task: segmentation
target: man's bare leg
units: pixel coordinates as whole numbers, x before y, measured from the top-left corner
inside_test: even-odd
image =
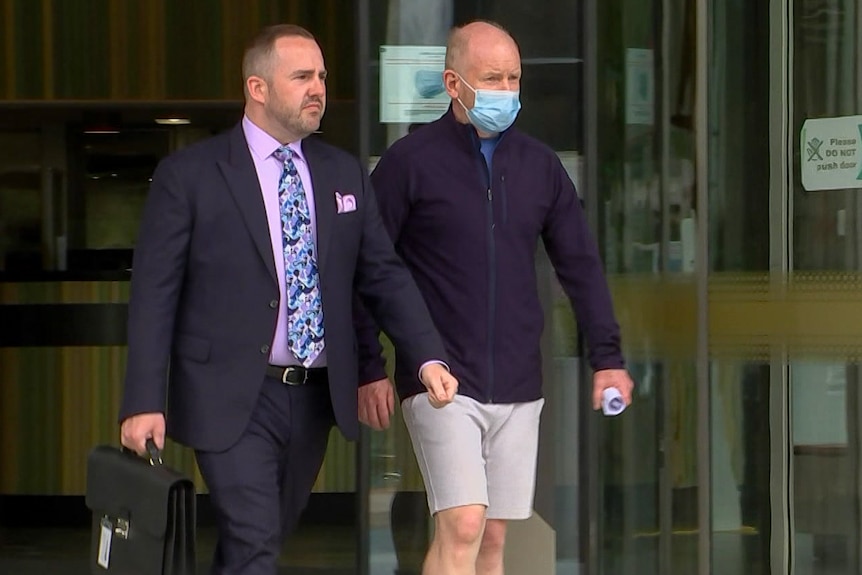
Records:
[[[485,507],[481,505],[467,505],[444,510],[435,514],[435,534],[429,549],[423,569],[423,575],[475,575],[477,559],[485,528]]]
[[[507,524],[505,520],[495,519],[487,519],[485,525],[484,533],[480,547],[476,564],[476,571],[477,575],[504,575],[504,550]]]

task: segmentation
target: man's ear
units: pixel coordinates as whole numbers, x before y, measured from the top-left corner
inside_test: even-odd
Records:
[[[246,81],[246,89],[251,99],[262,104],[268,99],[268,85],[266,81],[259,76],[251,75]]]
[[[458,97],[459,93],[457,87],[460,80],[458,75],[452,69],[446,69],[443,73],[443,84],[449,96],[454,99]]]

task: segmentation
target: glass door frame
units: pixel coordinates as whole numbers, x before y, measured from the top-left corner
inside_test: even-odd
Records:
[[[711,25],[709,0],[689,0],[695,9],[695,74],[694,123],[696,135],[696,205],[702,208],[696,211],[695,276],[697,307],[696,385],[697,389],[697,471],[698,575],[707,575],[711,572],[712,500],[711,444],[712,438],[711,420],[708,295],[708,217],[709,157],[709,120],[708,91]],[[602,571],[603,516],[601,474],[599,453],[602,437],[600,421],[589,413],[589,401],[582,402],[580,464],[581,473],[582,545],[586,575],[600,575]],[[603,236],[598,207],[599,155],[598,147],[600,82],[598,52],[599,38],[602,28],[599,24],[599,0],[585,0],[584,34],[585,40],[585,142],[584,195],[589,223],[599,238]],[[659,15],[658,21],[661,57],[657,62],[657,117],[665,118],[669,109],[670,89],[667,60],[671,4],[670,0],[657,0]],[[673,495],[671,481],[666,471],[660,471],[659,486],[659,563],[664,573],[672,573],[672,517]],[[662,136],[662,181],[667,181],[668,140],[666,124]],[[663,399],[665,416],[662,424],[666,429],[671,393],[665,390]],[[669,235],[665,217],[661,252],[667,256]],[[673,457],[668,445],[665,449],[665,458]],[[585,366],[582,378],[590,378]],[[669,461],[665,461],[664,470],[668,469]]]
[[[792,95],[793,67],[792,0],[771,0],[770,5],[770,58],[769,69],[770,101],[781,104],[770,106],[770,176],[769,180],[770,212],[770,261],[769,270],[771,287],[779,293],[786,288],[792,264],[792,225],[793,137],[791,126],[793,100]],[[770,503],[771,525],[770,558],[771,572],[776,575],[792,573],[791,541],[793,532],[792,499],[792,440],[790,432],[790,383],[789,356],[786,344],[778,347],[773,346],[770,355],[769,427],[770,431]]]
[[[794,205],[794,191],[800,175],[794,151],[799,137],[795,107],[797,86],[795,45],[802,23],[795,20],[796,0],[773,0],[770,4],[770,99],[773,104],[770,108],[770,278],[772,289],[781,296],[785,295],[797,267],[794,223],[805,207]],[[772,573],[776,575],[792,574],[802,569],[797,563],[804,554],[799,552],[796,517],[798,501],[794,488],[796,471],[794,430],[795,426],[793,405],[794,373],[792,363],[801,358],[785,343],[773,347],[770,369],[770,406],[769,419],[771,450],[770,502],[772,525],[772,538],[770,544]],[[862,492],[862,472],[858,463],[862,458],[859,436],[859,414],[862,407],[859,365],[847,360],[846,398],[855,417],[848,418],[847,426],[849,457],[855,458],[854,477],[857,493]],[[849,566],[861,569],[857,544],[850,549]],[[857,72],[856,98],[862,95],[862,74]],[[855,502],[857,522],[862,515],[858,494]],[[856,8],[856,24],[862,23],[862,10]],[[859,214],[857,198],[855,212]]]
[[[370,0],[358,0],[355,5],[355,25],[356,38],[357,108],[358,124],[357,128],[358,146],[358,155],[363,165],[367,165],[370,154],[371,140],[371,120],[370,116],[371,102],[371,82],[368,72],[371,59],[370,48]],[[357,575],[369,575],[371,566],[371,508],[370,504],[372,469],[371,429],[360,424],[360,436],[357,443],[356,456],[356,495],[357,499],[356,514],[356,571]]]
[[[697,429],[698,525],[698,575],[709,575],[711,564],[711,471],[710,467],[711,441],[707,297],[708,293],[708,214],[704,208],[696,212],[696,234],[697,346],[696,365],[698,425]],[[579,490],[579,531],[583,574],[600,575],[603,519],[601,473],[599,465],[602,436],[600,422],[592,412],[589,386],[582,385],[578,431],[580,438],[578,454]],[[599,99],[598,26],[598,4],[603,0],[583,0],[584,74],[584,182],[582,194],[591,228],[601,237],[601,223],[598,216],[598,148],[597,144]],[[696,77],[695,120],[697,148],[696,174],[697,206],[707,206],[708,170],[708,110],[707,103],[710,18],[708,0],[688,0],[696,5]],[[359,158],[367,163],[371,150],[371,134],[372,80],[367,73],[371,59],[371,0],[358,0],[355,5],[358,126],[357,131]],[[356,452],[357,540],[357,574],[366,575],[370,572],[370,504],[372,460],[370,431],[363,427]],[[672,493],[668,478],[663,478],[661,492],[661,563],[669,567],[671,563]],[[581,381],[591,381],[591,374],[582,361]],[[666,14],[670,0],[654,0],[663,6],[662,15]],[[662,32],[666,34],[669,21],[665,16],[661,22]],[[668,104],[659,100],[658,105],[664,107]]]

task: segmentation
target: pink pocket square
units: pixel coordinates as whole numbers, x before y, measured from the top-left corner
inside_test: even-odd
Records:
[[[356,211],[356,200],[354,194],[342,194],[336,191],[335,197],[338,214]]]

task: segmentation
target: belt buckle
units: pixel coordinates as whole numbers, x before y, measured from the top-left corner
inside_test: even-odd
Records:
[[[297,386],[306,384],[308,377],[308,371],[309,370],[294,366],[289,366],[284,369],[282,376],[282,383],[293,386]],[[296,372],[302,370],[303,376],[301,381],[296,382],[287,380],[290,373]]]

